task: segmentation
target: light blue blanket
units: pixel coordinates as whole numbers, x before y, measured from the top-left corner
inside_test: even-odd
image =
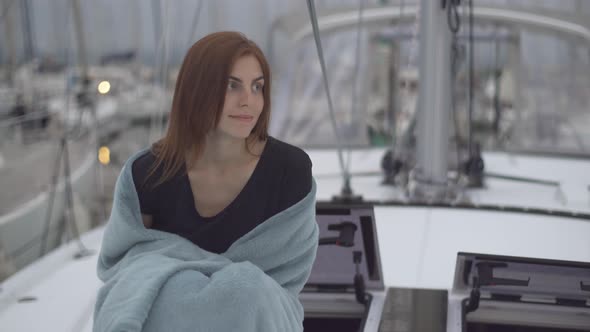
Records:
[[[270,218],[239,239],[224,253],[220,255],[205,251],[182,237],[169,233],[143,228],[138,199],[131,172],[131,165],[140,152],[126,162],[116,183],[113,208],[105,231],[97,268],[99,277],[104,283],[98,294],[94,315],[93,331],[302,331],[303,311],[298,295],[308,278],[316,255],[318,239],[318,229],[315,217],[315,182],[311,191],[305,198],[288,209]]]

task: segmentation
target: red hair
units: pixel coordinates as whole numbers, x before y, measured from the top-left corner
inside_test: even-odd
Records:
[[[271,81],[269,64],[259,47],[252,41],[239,32],[216,32],[208,35],[196,42],[188,51],[181,66],[177,79],[166,133],[164,137],[152,145],[152,150],[156,156],[156,161],[148,173],[148,178],[154,174],[158,168],[163,167],[162,173],[159,179],[155,182],[154,187],[172,178],[184,166],[186,151],[193,151],[197,157],[203,149],[207,133],[216,128],[221,118],[230,72],[235,62],[241,57],[247,55],[253,55],[258,61],[261,67],[265,83],[263,89],[264,106],[256,124],[247,140],[246,148],[255,140],[266,140],[268,136],[268,130],[271,102],[270,95]]]

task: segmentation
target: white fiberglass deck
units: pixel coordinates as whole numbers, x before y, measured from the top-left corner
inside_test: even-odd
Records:
[[[590,262],[590,220],[520,213],[437,208],[377,206],[375,213],[385,286],[449,289],[452,285],[457,251],[575,261]],[[0,325],[3,331],[91,331],[94,300],[100,284],[95,271],[97,255],[78,260],[71,259],[78,248],[72,243],[15,275],[3,284],[0,294]],[[478,192],[478,203],[504,203],[516,206],[529,203],[542,207],[554,206],[562,210],[588,211],[588,193],[586,188],[590,180],[586,170],[590,169],[590,162],[528,157],[510,157],[500,154],[485,155],[486,163],[490,171],[541,178],[552,175],[551,179],[563,181],[563,190],[568,203],[554,202],[554,188],[508,182],[489,182],[489,190]],[[329,151],[310,151],[318,184],[318,200],[326,200],[339,190],[340,182],[337,178],[322,178],[321,174],[332,174],[335,155]],[[353,189],[371,199],[390,199],[395,190],[378,186],[379,178],[365,177],[353,182]],[[353,170],[375,170],[374,166],[381,155],[379,151],[365,152],[353,154]],[[103,229],[98,229],[84,235],[83,242],[98,253]],[[25,297],[36,297],[35,301],[18,302]],[[536,167],[527,169],[531,164]]]

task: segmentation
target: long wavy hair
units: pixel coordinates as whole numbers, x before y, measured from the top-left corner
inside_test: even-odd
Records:
[[[149,170],[146,180],[154,175],[159,168],[163,169],[157,181],[152,182],[155,187],[174,177],[184,166],[186,153],[191,150],[197,158],[204,148],[206,136],[210,131],[216,128],[221,118],[230,73],[233,65],[242,56],[253,55],[258,61],[262,69],[265,83],[263,89],[264,106],[258,120],[251,133],[246,140],[246,147],[256,140],[266,140],[268,136],[268,127],[270,119],[271,98],[270,97],[271,81],[269,64],[260,48],[252,41],[239,32],[224,31],[210,34],[197,41],[188,51],[181,66],[176,82],[166,134],[158,141],[152,145],[152,151],[156,157],[156,161]]]

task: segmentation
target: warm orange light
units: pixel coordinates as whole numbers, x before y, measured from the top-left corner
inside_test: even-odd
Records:
[[[100,147],[98,153],[98,159],[100,163],[104,165],[108,165],[110,162],[110,150],[106,147],[102,146],[104,147]]]

